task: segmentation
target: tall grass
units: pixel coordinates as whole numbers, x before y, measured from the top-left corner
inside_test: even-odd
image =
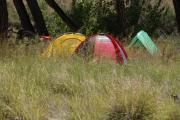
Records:
[[[20,120],[178,120],[180,117],[180,102],[178,97],[180,92],[180,68],[179,53],[175,52],[178,50],[174,45],[160,42],[159,46],[164,53],[157,57],[152,57],[147,54],[146,51],[139,49],[135,49],[127,50],[129,55],[129,64],[125,66],[115,64],[109,61],[100,61],[97,63],[90,61],[86,61],[82,58],[78,58],[76,57],[64,59],[60,58],[54,58],[44,59],[39,56],[39,48],[33,45],[29,46],[20,45],[20,46],[1,47],[0,62],[0,119],[5,120],[17,119]],[[168,54],[172,54],[172,56],[168,58]]]

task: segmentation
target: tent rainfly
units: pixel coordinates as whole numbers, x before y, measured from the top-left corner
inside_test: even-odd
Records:
[[[68,33],[66,34],[65,34],[61,36],[49,43],[49,44],[43,53],[42,56],[47,58],[53,56],[63,56],[65,57],[73,55],[75,52],[75,51],[80,44],[84,41],[85,41],[86,38],[87,37],[79,33]]]
[[[94,35],[87,38],[85,42],[81,43],[81,44],[76,51],[80,54],[87,56],[91,56],[95,59],[107,59],[112,60],[116,63],[127,64],[128,62],[128,57],[126,52],[124,48],[121,43],[120,43],[118,39],[117,39],[111,35],[107,34],[96,34],[98,35]]]
[[[146,48],[148,52],[152,55],[157,55],[159,51],[159,50],[155,44],[149,36],[145,31],[142,30],[138,33],[137,34],[133,39],[129,46],[128,47],[130,48],[134,46],[142,46]]]

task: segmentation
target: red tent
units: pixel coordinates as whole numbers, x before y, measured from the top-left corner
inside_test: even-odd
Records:
[[[124,64],[127,64],[127,58],[128,60],[127,54],[125,50],[121,44],[120,44],[119,40],[112,36],[113,35],[105,34],[99,34],[91,36],[77,48],[77,52],[81,54],[87,55],[91,55],[95,58],[105,58],[113,60],[116,62]]]

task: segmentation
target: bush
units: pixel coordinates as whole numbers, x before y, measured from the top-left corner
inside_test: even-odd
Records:
[[[70,14],[74,21],[76,21],[81,27],[82,25],[81,31],[86,34],[90,34],[99,32],[100,33],[112,33],[112,34],[120,36],[120,32],[118,27],[117,16],[116,10],[114,6],[115,3],[107,1],[101,0],[102,1],[91,0],[89,1],[83,0],[81,1],[76,1],[74,5]],[[126,27],[125,32],[126,30],[127,34],[132,34],[136,33],[142,29],[143,29],[152,35],[152,34],[156,34],[158,29],[163,29],[167,26],[167,21],[172,21],[174,20],[169,20],[171,14],[169,14],[168,8],[167,8],[163,5],[162,0],[157,0],[159,1],[155,2],[152,0],[137,0],[135,4],[128,6],[127,5],[125,10],[126,22]],[[162,32],[167,32],[171,31],[172,33],[172,28],[171,30],[167,30]],[[174,23],[171,22],[171,26],[173,26]],[[172,27],[167,27],[170,29]]]
[[[148,32],[148,33],[152,35],[152,34],[156,34],[157,31],[155,30],[160,29],[168,23],[165,23],[164,21],[166,18],[168,13],[168,9],[164,6],[163,7],[162,0],[158,0],[158,1],[153,3],[152,4],[153,0],[144,0],[144,3],[143,1],[138,9],[140,9],[142,5],[142,7],[140,15],[139,22],[136,26],[135,24],[135,32],[137,32],[141,30],[142,29],[143,29]],[[133,21],[132,19],[131,21]]]
[[[90,34],[99,32],[101,33],[110,32],[115,34],[119,33],[118,32],[116,25],[117,26],[116,18],[116,14],[113,7],[111,2],[104,1],[100,0],[102,1],[91,0],[87,1],[85,0],[81,0],[83,1],[77,1],[73,7],[72,8],[72,12],[69,14],[72,16],[73,20],[77,22],[81,26],[81,32],[85,33],[86,34]]]

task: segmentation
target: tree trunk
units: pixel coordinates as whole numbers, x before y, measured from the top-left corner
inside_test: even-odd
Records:
[[[126,23],[125,14],[125,9],[124,0],[115,0],[115,5],[117,13],[117,20],[119,27],[118,25],[119,30],[122,35],[125,35],[125,27]]]
[[[130,17],[133,17],[133,19],[131,18],[131,21],[130,21],[131,23],[130,23],[131,25],[137,25],[140,17],[141,11],[142,10],[142,4],[141,5],[139,0],[131,0],[131,5],[130,5],[130,8],[132,11],[133,16],[130,16]],[[143,2],[142,2],[143,3]]]
[[[180,33],[180,1],[178,0],[173,0],[174,7],[176,15],[176,19],[179,33]]]
[[[7,4],[6,0],[0,0],[0,42],[2,43],[7,36],[8,26],[8,17]]]
[[[35,22],[35,26],[39,35],[49,35],[48,30],[47,30],[45,22],[41,11],[38,4],[37,0],[26,0],[31,12]]]
[[[69,26],[72,31],[76,31],[80,28],[65,14],[64,12],[58,5],[54,0],[45,0],[49,6],[55,10],[65,23]]]
[[[19,16],[23,30],[23,31],[27,31],[33,33],[31,34],[35,34],[35,31],[32,24],[31,25],[31,21],[26,9],[24,5],[22,0],[13,0],[14,4],[15,7]]]

